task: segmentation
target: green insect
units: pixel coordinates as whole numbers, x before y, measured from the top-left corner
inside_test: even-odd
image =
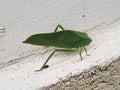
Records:
[[[49,61],[49,60],[54,54],[56,52],[62,52],[60,51],[67,52],[71,52],[76,51],[78,50],[80,55],[81,61],[82,59],[82,54],[81,56],[82,50],[85,50],[87,56],[88,56],[87,52],[87,48],[86,50],[85,46],[89,45],[92,40],[86,33],[72,30],[66,30],[60,25],[58,25],[55,29],[55,31],[51,33],[47,33],[37,34],[31,36],[24,41],[22,42],[25,43],[36,45],[48,46],[52,46],[56,48],[55,49],[50,55],[40,69],[36,71],[41,71],[43,69],[48,67],[49,66],[45,64]],[[61,28],[62,31],[57,31],[59,27],[60,28]]]

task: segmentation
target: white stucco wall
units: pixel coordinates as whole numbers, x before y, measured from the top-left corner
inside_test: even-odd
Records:
[[[113,24],[117,22],[117,26],[119,26],[120,10],[120,0],[1,0],[0,3],[0,24],[4,25],[5,29],[5,32],[0,32],[0,68],[9,65],[18,61],[21,61],[28,60],[29,63],[32,58],[32,60],[37,58],[39,64],[40,61],[42,64],[49,54],[48,55],[49,52],[45,53],[48,49],[44,47],[40,47],[36,46],[28,45],[22,43],[26,38],[32,34],[36,33],[49,32],[53,32],[58,23],[59,24],[63,25],[66,29],[71,29],[75,30],[88,32],[93,38],[97,38],[96,34],[97,35],[99,36],[99,31],[104,29],[106,29],[106,26],[109,25]],[[28,86],[25,88],[21,86],[23,88],[21,89],[17,89],[20,90],[33,90],[29,88],[26,88],[30,86]],[[55,62],[55,64],[54,64],[53,60],[51,64],[55,65],[56,64],[60,67],[59,62]],[[95,27],[100,27],[100,29],[98,29],[98,31],[92,30]],[[65,55],[66,58],[71,60],[72,56],[70,57]],[[10,90],[16,90],[17,87],[13,88],[10,86],[13,89],[9,89]],[[41,65],[36,65],[34,69],[39,67]],[[8,90],[8,89],[9,87],[7,89],[5,88],[1,90]],[[59,56],[54,58],[59,59]],[[21,66],[17,68],[20,68],[24,66]],[[23,75],[17,75],[21,77]],[[27,80],[31,82],[31,79]],[[93,31],[96,33],[92,34]],[[3,82],[1,81],[0,81],[1,84]],[[70,72],[68,69],[68,73]],[[29,73],[33,73],[31,72],[29,71]],[[102,34],[101,31],[100,34]],[[89,47],[92,48],[92,46]],[[5,87],[5,85],[2,86]],[[103,25],[104,27],[101,26]],[[43,53],[45,54],[40,54]],[[25,74],[28,75],[30,74]],[[50,85],[50,80],[49,83]],[[44,85],[46,84],[41,84]]]
[[[0,59],[0,63],[5,63],[11,60],[17,59],[21,57],[29,55],[37,49],[39,48],[37,47],[38,48],[31,46],[27,46],[21,43],[25,38],[34,33],[48,32],[53,31],[55,27],[59,24],[63,25],[66,29],[72,29],[82,31],[92,28],[103,23],[110,23],[112,22],[120,16],[120,4],[119,6],[120,1],[118,0],[73,0],[48,0],[35,0],[37,1],[31,0],[9,0],[11,1],[5,0],[1,0],[0,3],[1,8],[0,9],[0,24],[4,25],[6,27],[6,31],[5,35],[1,38],[0,39],[0,52],[1,50]],[[85,17],[82,16],[85,15]]]

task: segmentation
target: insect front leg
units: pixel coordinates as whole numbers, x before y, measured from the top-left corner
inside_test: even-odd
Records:
[[[84,47],[83,47],[85,51],[87,56],[91,56],[87,53],[87,49]]]
[[[66,30],[62,27],[62,26],[58,24],[59,25],[55,28],[54,32],[57,32],[58,28],[61,28],[62,31]]]
[[[81,60],[83,59],[82,56],[82,47],[78,48],[79,50],[79,52]]]

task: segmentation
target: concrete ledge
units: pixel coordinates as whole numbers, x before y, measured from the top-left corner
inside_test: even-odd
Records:
[[[67,76],[69,77],[65,80],[62,80],[58,82],[57,83],[50,86],[41,88],[42,89],[36,89],[39,90],[93,90],[91,89],[96,90],[119,90],[120,86],[119,84],[120,82],[120,59],[119,59],[108,63],[108,62],[104,65],[106,66],[97,66],[93,67],[88,70],[86,70],[81,73],[74,76]]]

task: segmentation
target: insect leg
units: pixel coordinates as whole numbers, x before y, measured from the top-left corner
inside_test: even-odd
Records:
[[[85,51],[87,56],[89,56],[88,52],[87,54],[87,49],[84,47],[83,47]]]
[[[53,53],[61,51],[68,52],[76,51],[76,49],[54,49],[56,50],[52,52],[45,62],[39,70],[36,70],[37,72],[40,71],[46,67],[46,63],[50,60],[49,59],[55,54]]]
[[[82,47],[80,47],[79,50],[79,52],[81,60],[82,60]]]
[[[63,32],[65,30],[62,26],[58,24],[59,25],[55,28],[54,32],[57,32],[58,28],[61,28]]]
[[[37,72],[42,70],[42,68],[43,70],[46,64],[56,51],[57,50],[53,51],[47,59],[39,70],[36,70]]]

